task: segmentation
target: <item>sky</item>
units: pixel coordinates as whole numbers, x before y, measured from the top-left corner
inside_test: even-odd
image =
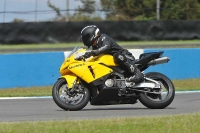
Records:
[[[9,22],[10,22],[16,18],[26,20],[24,21],[29,22],[42,21],[49,20],[56,16],[56,14],[54,11],[50,13],[38,13],[36,14],[35,12],[23,14],[19,12],[27,11],[31,11],[52,10],[47,4],[47,0],[0,0],[0,23]],[[50,2],[61,10],[65,10],[67,7],[67,0],[50,0]],[[74,9],[81,5],[81,4],[80,0],[69,0],[69,9]],[[13,11],[17,12],[19,13],[10,13]],[[75,12],[70,11],[70,14],[72,14]],[[66,14],[66,12],[61,12],[62,14]],[[7,12],[9,12],[4,14],[4,9],[6,13]]]

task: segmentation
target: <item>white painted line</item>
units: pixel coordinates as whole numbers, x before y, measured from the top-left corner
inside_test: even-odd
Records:
[[[52,96],[40,96],[36,97],[0,97],[0,100],[15,99],[38,99],[43,98],[41,99],[46,98],[52,98]]]
[[[44,99],[52,98],[52,96],[39,96],[37,97],[0,97],[0,100],[4,100],[13,99],[41,99],[39,98]],[[174,93],[179,94],[193,93],[200,93],[200,90],[196,90],[198,91],[177,91]]]
[[[196,90],[198,91],[177,91],[174,93],[178,94],[189,93],[200,93],[200,90]]]

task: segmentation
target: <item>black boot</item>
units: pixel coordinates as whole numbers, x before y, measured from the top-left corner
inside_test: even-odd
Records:
[[[133,82],[136,83],[140,82],[144,80],[144,76],[140,71],[135,64],[133,64],[132,60],[131,60],[124,55],[124,54],[117,53],[115,54],[114,55],[114,60],[119,64],[125,68],[125,69],[129,71],[130,74],[131,72],[133,76],[126,80],[129,82]],[[134,60],[134,57],[133,58]]]
[[[141,74],[141,71],[136,67],[135,66],[135,70],[133,74],[135,74],[126,80],[126,81],[131,82],[138,83],[143,81],[144,80],[144,76],[142,72]]]

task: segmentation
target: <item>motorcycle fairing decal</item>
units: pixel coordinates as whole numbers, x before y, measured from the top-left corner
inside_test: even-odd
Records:
[[[61,76],[60,78],[64,78],[66,81],[68,85],[68,89],[71,89],[73,86],[77,78],[77,76],[75,75],[63,75],[65,76]]]
[[[80,67],[86,64],[84,63],[80,64],[76,64],[72,66],[71,66],[67,69],[72,69],[78,67]]]

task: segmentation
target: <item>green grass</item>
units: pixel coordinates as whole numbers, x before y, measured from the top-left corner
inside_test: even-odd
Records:
[[[26,44],[10,45],[0,45],[0,49],[6,50],[7,49],[34,49],[32,48],[36,49],[51,48],[62,48],[78,46],[83,46],[83,43],[79,42],[69,42],[71,43],[66,43],[50,44]],[[164,41],[118,41],[117,43],[123,46],[124,45],[156,45],[154,44],[159,45],[170,45],[168,44],[173,45],[178,44],[183,45],[183,46],[187,44],[187,45],[190,44],[200,44],[200,40],[180,40],[172,41],[166,40]]]
[[[43,87],[44,86],[40,87],[34,87],[20,88],[16,88],[4,89],[0,89],[0,97],[14,97],[27,96],[25,97],[34,96],[51,96],[51,94],[52,86],[47,86]]]
[[[1,45],[0,48],[6,50],[6,49],[10,49],[11,48],[12,50],[17,49],[37,49],[52,48],[62,48],[71,47],[78,46],[82,46],[81,43],[60,43],[56,44],[27,44],[11,45]]]
[[[173,83],[175,87],[176,91],[182,91],[191,90],[189,91],[196,90],[200,90],[200,79],[198,78],[196,79],[192,79],[178,80],[173,80]]]
[[[200,113],[195,113],[193,114],[172,115],[166,116],[159,116],[145,117],[123,118],[104,119],[94,120],[87,120],[59,121],[37,122],[1,122],[0,125],[0,132],[3,133],[200,133]]]
[[[2,89],[4,88],[0,89],[0,97],[12,97],[29,96],[51,96],[52,86],[43,86],[45,87],[41,86],[43,87],[35,87],[19,88]],[[172,81],[175,87],[176,92],[177,91],[196,90],[200,90],[200,79],[188,79],[186,80],[174,80]]]
[[[22,53],[39,52],[43,52],[62,51],[68,51],[73,48],[73,47],[78,46],[85,48],[81,42],[69,42],[71,43],[66,43],[48,44],[27,44],[9,45],[0,45],[0,54],[9,54]],[[132,49],[137,48],[135,49],[142,48],[199,48],[200,46],[200,40],[180,40],[172,41],[166,40],[168,41],[126,41],[116,42],[124,48],[128,49]]]
[[[190,44],[200,44],[200,40],[173,40],[175,41],[171,40],[172,41],[168,40],[164,40],[162,41],[130,41],[118,42],[118,44],[123,45],[131,44],[132,45],[156,45],[154,44],[158,45],[162,45],[160,46],[165,45],[173,45],[178,44],[183,45],[183,46],[187,44],[187,45]]]

